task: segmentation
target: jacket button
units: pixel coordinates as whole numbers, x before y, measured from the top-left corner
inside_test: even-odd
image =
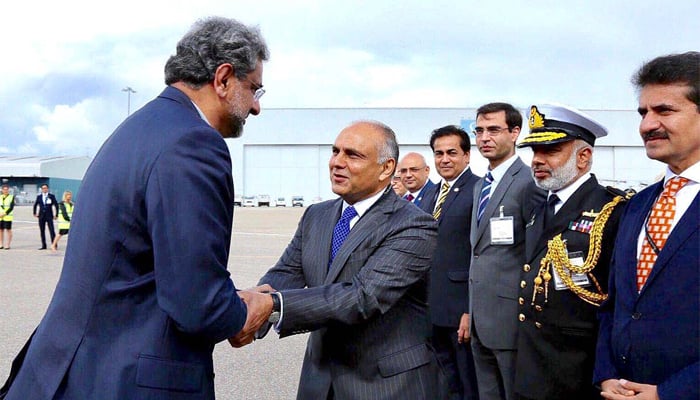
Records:
[[[524,305],[524,298],[520,297],[519,296],[518,301],[519,305]]]
[[[531,268],[529,264],[525,264],[523,267],[523,271],[525,272],[529,272]]]
[[[520,283],[520,287],[523,288],[525,288],[527,285],[526,281],[522,280]]]
[[[540,322],[535,322],[535,325],[537,329],[541,329],[542,325]]]
[[[636,312],[632,314],[632,319],[637,320],[641,319],[642,314],[640,312]]]
[[[525,321],[525,317],[524,314],[520,313],[522,314],[519,314],[518,318],[520,322],[524,322]]]
[[[542,307],[540,305],[536,305],[535,308],[536,311],[540,312],[542,311]]]
[[[627,362],[627,357],[625,356],[621,356],[620,359],[623,364],[626,364]]]

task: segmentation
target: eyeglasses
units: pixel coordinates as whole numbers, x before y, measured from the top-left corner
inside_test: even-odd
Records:
[[[255,101],[259,101],[260,99],[266,92],[262,85],[259,85],[254,82],[248,78],[246,76],[245,80],[249,82],[251,85],[251,89],[253,93],[253,97]]]
[[[472,132],[475,136],[479,137],[484,135],[484,133],[488,134],[488,136],[493,137],[498,135],[502,132],[505,131],[509,131],[509,127],[490,126],[485,129],[480,127],[475,128]]]

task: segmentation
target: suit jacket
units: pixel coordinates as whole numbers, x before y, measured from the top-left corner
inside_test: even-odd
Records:
[[[458,327],[462,314],[469,312],[469,298],[468,283],[470,267],[470,256],[471,248],[469,232],[471,224],[473,200],[472,195],[475,183],[480,179],[467,168],[451,188],[442,207],[442,212],[438,222],[438,233],[437,246],[432,257],[430,277],[429,299],[431,320],[434,325],[445,327]],[[427,201],[422,201],[421,208],[432,215],[441,184],[435,184],[424,197]]]
[[[20,400],[45,399],[214,399],[212,353],[215,343],[235,335],[247,319],[245,306],[236,294],[227,267],[233,212],[233,187],[229,151],[220,134],[202,120],[189,98],[179,90],[168,87],[154,100],[128,118],[106,141],[87,170],[81,186],[81,202],[87,206],[76,209],[71,226],[71,243],[66,252],[63,269],[52,300],[29,345],[26,356],[7,398]]]
[[[33,213],[41,218],[52,219],[54,218],[54,215],[58,215],[58,203],[54,194],[50,193],[47,194],[47,203],[50,203],[45,205],[43,201],[43,194],[40,193],[37,197],[33,206]]]
[[[672,231],[659,255],[642,291],[637,294],[636,277],[638,236],[642,229],[649,211],[664,187],[662,181],[640,192],[631,199],[623,217],[615,245],[610,282],[610,296],[601,311],[601,322],[594,380],[598,382],[612,378],[622,378],[640,383],[657,385],[660,399],[696,399],[700,397],[700,339],[700,195],[696,196],[688,209]]]
[[[426,199],[426,194],[428,194],[430,189],[435,186],[435,182],[434,184],[430,179],[428,179],[423,187],[419,192],[416,197],[412,202],[418,207],[420,207],[422,202]]]
[[[530,173],[530,168],[518,158],[508,169],[491,196],[482,216],[481,223],[477,225],[478,204],[484,179],[480,179],[474,187],[471,232],[472,253],[469,284],[471,327],[475,327],[479,334],[479,338],[483,345],[491,349],[514,350],[516,346],[518,323],[516,316],[518,312],[518,284],[520,280],[520,273],[525,262],[525,227],[529,220],[535,206],[541,204],[547,192],[537,187]],[[501,206],[505,217],[513,217],[513,244],[507,245],[491,244],[490,217],[500,217]]]
[[[597,307],[584,301],[569,289],[556,290],[553,278],[544,293],[539,293],[533,298],[534,280],[538,273],[541,261],[548,251],[548,240],[561,233],[570,257],[587,258],[589,251],[590,225],[594,218],[591,214],[599,212],[603,206],[613,200],[616,194],[599,185],[593,175],[579,187],[545,227],[543,221],[546,202],[536,209],[532,223],[526,227],[526,264],[523,268],[519,302],[520,306],[515,389],[518,394],[533,399],[575,399],[588,400],[600,397],[592,383],[592,373],[598,326],[597,321]],[[602,288],[606,292],[611,253],[620,215],[624,208],[620,202],[614,209],[605,226],[599,259],[592,273]],[[595,285],[591,282],[587,289],[595,291]]]
[[[260,283],[267,283],[283,294],[282,318],[278,327],[280,337],[311,331],[303,364],[297,399],[325,399],[332,385],[335,399],[434,399],[436,374],[434,355],[427,344],[428,330],[426,296],[426,283],[431,255],[435,245],[435,223],[432,218],[400,198],[389,188],[358,221],[328,268],[333,228],[340,216],[342,200],[338,199],[310,206],[304,214],[293,239],[277,263],[261,278]]]

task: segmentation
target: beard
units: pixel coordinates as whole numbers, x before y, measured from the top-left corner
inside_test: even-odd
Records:
[[[245,110],[241,107],[242,101],[241,97],[239,92],[235,92],[232,100],[229,104],[229,121],[228,126],[229,134],[225,137],[232,138],[238,138],[242,135],[243,131],[243,127],[248,114],[247,110]]]
[[[550,173],[550,177],[542,179],[539,179],[534,176],[534,171],[531,169],[531,173],[535,181],[536,185],[540,188],[551,191],[557,191],[565,187],[573,181],[577,176],[579,171],[578,170],[576,156],[577,152],[572,152],[572,155],[566,163],[566,164],[557,169],[551,169],[546,171]]]

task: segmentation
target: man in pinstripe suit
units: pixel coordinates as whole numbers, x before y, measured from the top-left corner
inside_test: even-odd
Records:
[[[333,146],[329,165],[332,189],[340,198],[310,206],[301,219],[296,234],[279,260],[261,279],[259,290],[271,290],[281,314],[274,327],[281,337],[311,331],[302,369],[297,398],[351,400],[374,399],[435,399],[436,360],[428,343],[427,278],[431,256],[436,244],[436,224],[432,217],[398,197],[390,187],[398,156],[398,147],[393,131],[381,123],[370,121],[352,123],[339,134]],[[355,210],[349,222],[349,233],[333,258],[332,242],[337,242],[335,233],[350,208]]]

